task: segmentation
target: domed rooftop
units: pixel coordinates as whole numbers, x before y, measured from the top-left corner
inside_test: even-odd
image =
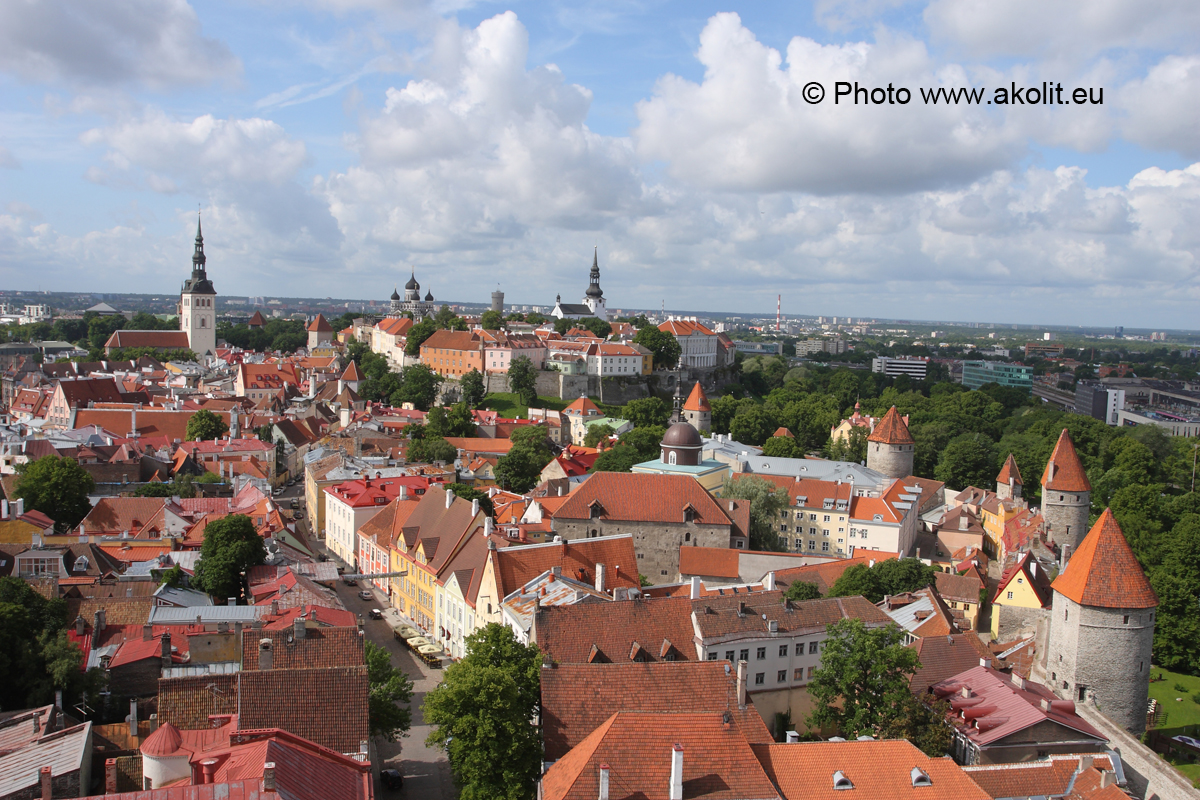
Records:
[[[182,737],[179,730],[169,722],[164,722],[152,733],[145,740],[141,745],[140,750],[143,755],[154,757],[164,757],[176,755],[180,750],[182,743]]]
[[[405,285],[406,290],[419,290],[420,286],[415,277],[415,271],[410,278],[410,279]]]
[[[395,301],[400,299],[400,297],[396,288],[394,288],[394,290],[390,297],[391,300]]]
[[[425,302],[433,302],[434,298],[431,291],[428,291],[424,299]]]
[[[669,427],[662,441],[662,447],[698,449],[703,448],[703,441],[698,431],[690,423],[681,421],[674,424]]]

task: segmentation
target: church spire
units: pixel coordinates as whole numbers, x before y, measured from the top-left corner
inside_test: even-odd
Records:
[[[586,291],[586,297],[595,299],[602,298],[603,293],[599,285],[599,280],[600,274],[598,264],[598,246],[595,247],[594,254],[593,263],[591,267],[589,279],[589,285]]]
[[[204,251],[200,216],[198,212],[197,229],[193,259],[193,273],[199,272],[203,273],[206,263],[206,257]]]
[[[670,423],[674,424],[684,420],[682,412],[683,398],[681,390],[682,386],[682,371],[677,369],[676,374],[677,379],[675,392],[673,398],[673,411],[670,418]]]

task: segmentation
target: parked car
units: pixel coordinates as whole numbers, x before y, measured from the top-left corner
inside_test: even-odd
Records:
[[[372,592],[365,590],[358,592],[359,599],[364,600],[373,600],[374,596]]]
[[[386,789],[391,790],[396,790],[403,787],[403,775],[399,770],[393,769],[386,769],[381,772],[381,779]]]
[[[343,583],[348,586],[357,586],[357,582],[354,579],[343,577]]]
[[[372,619],[382,619],[382,613],[381,609],[376,608],[372,608],[369,613],[369,617]]]
[[[1200,740],[1190,737],[1182,735],[1174,736],[1172,740],[1200,749]]]

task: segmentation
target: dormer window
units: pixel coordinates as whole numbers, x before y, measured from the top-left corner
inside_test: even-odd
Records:
[[[845,775],[841,770],[836,770],[833,775],[833,790],[844,790],[853,789],[854,787],[853,783]]]
[[[75,561],[72,570],[73,572],[86,572],[89,566],[89,561],[87,556],[80,555]]]
[[[931,786],[932,784],[929,775],[917,767],[913,767],[910,774],[913,787]]]

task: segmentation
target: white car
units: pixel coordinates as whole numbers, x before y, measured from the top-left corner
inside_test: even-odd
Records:
[[[1173,740],[1190,746],[1194,748],[1200,749],[1200,740],[1186,736],[1180,735],[1173,737]]]

